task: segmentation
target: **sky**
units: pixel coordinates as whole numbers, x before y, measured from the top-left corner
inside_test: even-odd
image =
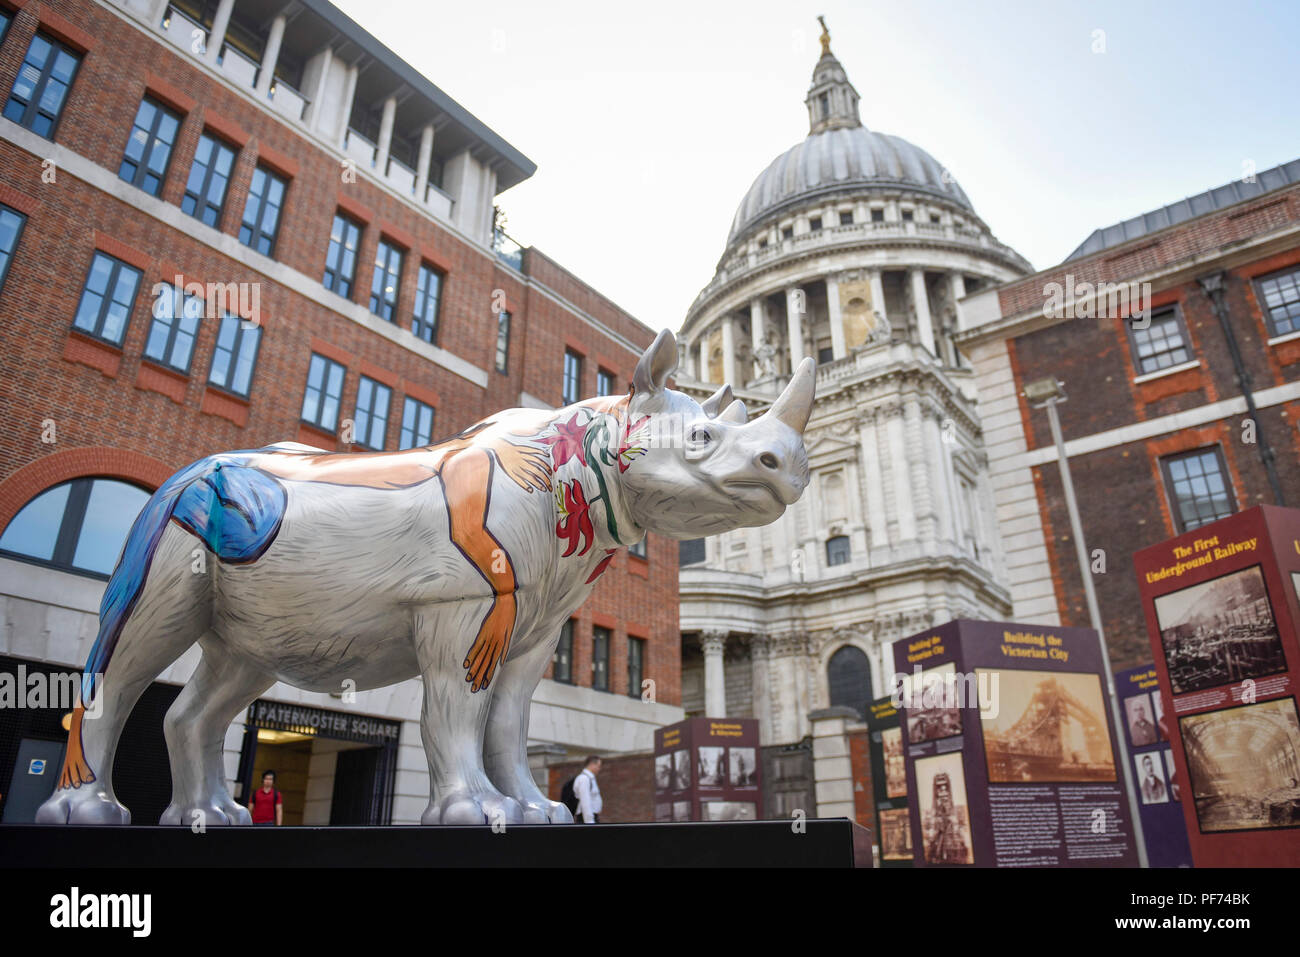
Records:
[[[697,293],[712,277],[737,206],[752,181],[773,159],[808,135],[805,95],[819,54],[817,14],[825,15],[835,52],[861,97],[860,115],[867,128],[900,136],[928,151],[953,174],[993,233],[1041,270],[1059,262],[1096,229],[1300,156],[1300,1],[1125,0],[1121,2],[885,0],[657,0],[653,3],[494,0],[490,3],[334,0],[343,10],[537,164],[534,177],[499,195],[511,235],[524,245],[534,245],[652,328],[678,328]]]

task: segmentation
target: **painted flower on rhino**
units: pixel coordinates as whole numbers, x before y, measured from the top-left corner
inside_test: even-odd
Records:
[[[560,482],[556,488],[556,505],[560,517],[556,525],[556,534],[558,538],[567,539],[568,545],[561,557],[567,557],[573,554],[584,555],[591,547],[595,535],[584,490],[580,482],[574,480],[568,483]]]
[[[633,445],[634,440],[639,443],[644,443],[645,437],[641,435],[651,417],[647,415],[633,422],[630,416],[625,420],[624,434],[619,446],[617,457],[619,472],[625,472],[635,458],[645,453],[647,448],[642,444]]]
[[[555,434],[541,438],[541,442],[551,447],[554,466],[557,469],[575,457],[582,466],[587,466],[584,444],[586,425],[578,423],[579,417],[576,413],[568,422],[558,422],[554,423]]]

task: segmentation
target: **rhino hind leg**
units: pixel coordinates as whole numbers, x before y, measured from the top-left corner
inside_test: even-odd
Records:
[[[162,825],[251,825],[251,813],[232,797],[227,786],[223,758],[225,734],[234,718],[275,682],[275,677],[231,654],[215,631],[206,633],[200,642],[204,652],[195,673],[165,715],[164,726],[173,778],[172,800],[158,822]]]

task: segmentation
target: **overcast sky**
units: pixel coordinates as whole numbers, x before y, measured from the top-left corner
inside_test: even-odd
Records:
[[[804,99],[819,50],[816,14],[826,15],[835,52],[861,96],[861,117],[868,128],[905,137],[950,169],[994,233],[1042,269],[1062,260],[1093,230],[1240,177],[1250,164],[1260,170],[1300,157],[1300,2],[1267,2],[1037,2],[782,0],[657,0],[653,4],[499,0],[474,4],[399,0],[334,0],[342,9],[539,165],[535,176],[500,196],[514,238],[544,251],[650,326],[676,328],[719,259],[736,206],[758,172],[808,133]]]

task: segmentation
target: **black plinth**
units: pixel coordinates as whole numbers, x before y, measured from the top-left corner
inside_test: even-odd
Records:
[[[842,818],[794,822],[781,821],[527,826],[511,826],[498,833],[487,827],[257,828],[211,828],[199,835],[185,828],[0,825],[0,866],[41,868],[100,867],[266,867],[871,867],[871,831]]]

